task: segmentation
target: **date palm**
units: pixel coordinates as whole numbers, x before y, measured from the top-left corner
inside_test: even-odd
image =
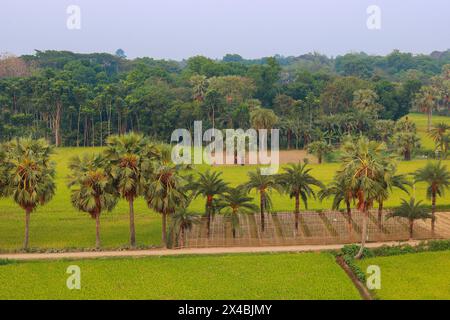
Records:
[[[428,199],[431,199],[432,203],[432,215],[431,222],[432,232],[434,235],[435,229],[435,224],[436,218],[435,214],[436,210],[436,205],[437,197],[443,196],[445,189],[450,188],[450,173],[447,169],[447,167],[440,162],[429,162],[425,167],[417,170],[414,174],[415,182],[424,182],[428,185],[426,194]]]
[[[30,215],[39,205],[43,205],[50,201],[54,195],[56,187],[54,182],[55,174],[55,168],[54,163],[50,161],[50,156],[53,151],[52,147],[43,139],[36,140],[20,138],[12,141],[6,144],[4,150],[5,163],[2,164],[5,166],[5,180],[3,191],[4,195],[11,196],[16,203],[25,211],[25,230],[24,249],[28,249],[29,241],[29,233]]]
[[[101,244],[100,235],[100,216],[103,211],[110,211],[117,205],[117,193],[108,174],[105,169],[106,167],[106,160],[101,154],[85,154],[81,157],[77,156],[70,159],[69,166],[70,172],[68,185],[71,189],[71,201],[73,206],[79,210],[88,213],[96,221],[96,249],[100,248]]]
[[[339,210],[341,203],[344,202],[346,207],[349,234],[353,233],[352,232],[352,221],[351,202],[354,201],[355,196],[352,184],[351,183],[351,179],[349,179],[344,176],[344,172],[340,171],[336,173],[334,180],[327,186],[322,188],[318,193],[319,198],[322,202],[326,198],[333,197],[332,210]]]
[[[237,237],[236,236],[236,230],[239,226],[240,222],[238,217],[242,214],[249,214],[253,213],[259,209],[253,202],[253,198],[248,196],[246,191],[244,187],[239,186],[235,188],[231,188],[225,193],[220,196],[219,200],[221,211],[223,210],[225,216],[227,220],[231,223],[232,227],[233,238]]]
[[[130,134],[119,136],[110,136],[107,140],[107,146],[105,153],[108,163],[108,172],[112,177],[115,188],[121,197],[127,200],[129,207],[130,231],[130,245],[133,249],[136,245],[134,215],[134,202],[136,198],[142,194],[143,189],[144,177],[151,173],[154,161],[160,157],[159,151],[150,141],[139,134],[130,133]]]
[[[426,210],[426,209],[420,206],[422,201],[416,202],[414,198],[410,198],[409,202],[402,198],[401,206],[397,208],[391,213],[387,215],[387,219],[388,218],[400,217],[408,219],[409,225],[409,237],[410,241],[413,237],[414,223],[415,220],[424,219],[422,220],[428,219],[432,217]]]
[[[167,238],[167,217],[175,213],[178,208],[185,208],[188,202],[187,191],[187,181],[180,173],[180,171],[177,166],[168,164],[159,164],[145,182],[144,187],[144,197],[149,208],[152,209],[161,214],[162,220],[162,243],[166,248],[168,243]]]
[[[221,178],[222,172],[212,172],[208,170],[204,173],[198,173],[198,180],[190,182],[190,189],[192,190],[194,198],[196,198],[199,196],[206,198],[205,211],[205,216],[207,220],[207,232],[208,238],[210,235],[210,230],[211,220],[217,210],[215,203],[215,197],[225,193],[228,189],[228,184]]]
[[[312,169],[307,167],[307,164],[297,163],[299,164],[293,164],[288,167],[284,168],[284,172],[277,176],[277,180],[284,190],[290,197],[295,199],[295,229],[298,233],[300,206],[300,197],[303,202],[306,210],[308,207],[308,198],[311,197],[315,198],[315,193],[312,186],[323,188],[324,186],[321,182],[313,177],[310,173]]]
[[[263,175],[260,168],[256,168],[258,170],[248,173],[249,180],[244,186],[245,190],[249,193],[250,191],[255,190],[259,194],[260,200],[261,229],[264,233],[265,227],[265,220],[264,213],[269,211],[272,207],[272,202],[269,193],[273,190],[275,190],[282,194],[282,186],[278,182],[274,175]]]
[[[192,230],[194,225],[200,223],[199,215],[194,213],[189,212],[186,207],[181,207],[176,210],[172,217],[172,232],[178,232],[179,247],[184,247],[186,240],[186,231]]]
[[[350,185],[352,190],[354,190],[355,198],[357,201],[357,207],[363,214],[362,231],[361,235],[362,237],[360,250],[355,258],[361,258],[367,238],[369,210],[380,194],[383,190],[383,185],[384,175],[386,174],[385,165],[388,161],[384,153],[385,149],[385,145],[374,141],[369,141],[366,137],[362,137],[354,144],[346,143],[343,148],[343,154],[341,160],[343,164],[342,167],[343,175],[346,179],[345,183]]]

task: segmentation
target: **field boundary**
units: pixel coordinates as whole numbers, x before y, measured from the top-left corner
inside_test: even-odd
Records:
[[[313,245],[291,246],[254,247],[204,248],[180,249],[175,250],[171,249],[154,249],[144,250],[122,251],[102,251],[80,252],[41,253],[24,253],[0,254],[0,259],[19,261],[48,260],[59,260],[66,259],[73,260],[128,257],[129,258],[152,257],[192,255],[216,255],[242,253],[257,253],[308,252],[335,251],[343,248],[345,244],[335,244],[333,245]],[[407,244],[413,246],[417,245],[421,242],[415,240],[411,241],[397,241],[370,243],[366,244],[368,248],[376,248],[384,246],[395,246]]]

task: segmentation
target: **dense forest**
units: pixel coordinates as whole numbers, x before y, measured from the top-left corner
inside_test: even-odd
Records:
[[[450,51],[434,52],[429,55],[416,55],[395,51],[386,56],[374,56],[363,53],[351,53],[333,58],[316,53],[293,57],[278,56],[248,60],[236,54],[228,54],[220,60],[197,56],[181,61],[157,60],[150,58],[127,59],[122,49],[113,55],[104,53],[80,54],[63,51],[36,51],[34,55],[16,56],[5,54],[0,57],[0,140],[4,141],[19,136],[38,138],[44,137],[57,146],[103,146],[108,135],[126,133],[131,131],[140,132],[157,140],[168,142],[174,128],[192,128],[194,120],[203,120],[203,127],[228,128],[280,128],[283,148],[305,148],[313,142],[325,141],[327,145],[339,143],[344,134],[354,135],[362,133],[373,139],[388,141],[407,140],[414,145],[414,137],[409,135],[408,124],[393,123],[413,110],[434,114],[449,115],[450,67]]]

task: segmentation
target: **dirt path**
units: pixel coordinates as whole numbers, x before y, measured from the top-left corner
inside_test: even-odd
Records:
[[[177,250],[161,249],[142,250],[130,251],[111,251],[89,252],[44,253],[27,253],[1,254],[0,259],[21,260],[19,261],[32,260],[49,260],[72,259],[85,259],[106,258],[129,257],[169,256],[180,255],[200,255],[219,254],[242,253],[264,253],[287,252],[307,252],[316,251],[337,250],[343,247],[343,245],[305,245],[301,246],[248,247],[209,248],[181,249]],[[397,242],[381,242],[379,243],[369,243],[366,247],[373,248],[385,245],[397,245],[401,243]],[[411,241],[409,242],[400,242],[403,244],[407,243],[411,245],[417,245],[420,241]]]

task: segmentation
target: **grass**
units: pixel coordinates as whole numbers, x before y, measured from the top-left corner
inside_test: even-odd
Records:
[[[449,283],[450,275],[450,251],[444,251],[440,252],[430,252],[410,254],[396,256],[369,258],[356,263],[364,270],[370,265],[378,265],[381,270],[381,289],[375,291],[375,296],[381,299],[420,300],[450,299],[450,287]]]
[[[418,134],[421,140],[421,145],[422,149],[429,150],[435,150],[435,144],[431,137],[428,134],[427,127],[428,123],[427,116],[424,114],[417,113],[413,113],[408,115],[409,119],[416,124],[417,130],[418,130]],[[433,116],[432,121],[433,125],[442,122],[446,123],[450,126],[450,117],[440,116]]]
[[[0,266],[0,282],[2,286],[0,293],[0,299],[360,299],[359,294],[342,269],[336,264],[332,255],[325,253],[293,253],[291,254],[254,254],[207,256],[156,257],[133,259],[115,259],[43,262],[26,262]],[[69,265],[78,265],[81,270],[81,290],[68,290],[66,286],[67,277],[66,270]]]
[[[92,248],[95,243],[95,222],[86,214],[78,211],[71,206],[69,190],[66,185],[66,178],[69,173],[67,166],[68,159],[73,155],[91,152],[99,151],[99,148],[62,148],[57,150],[53,158],[57,165],[57,192],[52,201],[32,214],[30,229],[30,242],[32,247],[43,249],[56,249],[71,248],[75,249]],[[0,199],[0,251],[9,251],[21,249],[24,231],[24,213],[11,199]],[[129,227],[128,214],[128,206],[125,201],[121,201],[113,212],[104,214],[101,219],[101,234],[103,247],[111,249],[126,246],[128,242]],[[138,199],[135,204],[137,241],[139,246],[160,246],[161,226],[160,216],[150,210],[142,199]],[[223,172],[223,178],[233,186],[244,183],[250,170],[255,170],[255,166],[217,166],[212,168]],[[326,163],[321,165],[312,164],[312,174],[318,179],[327,184],[331,182],[336,171],[339,167],[340,163]],[[294,205],[293,201],[286,195],[281,195],[273,193],[272,198],[275,211],[291,211]],[[408,162],[399,162],[398,169],[399,173],[411,173],[425,165],[427,160],[415,160]],[[330,209],[332,200],[319,201],[311,198],[308,203],[308,208],[313,210]],[[405,193],[396,190],[385,204],[386,207],[394,207],[400,204],[400,199],[408,197]],[[416,186],[416,200],[424,200],[424,204],[430,205],[430,201],[425,198],[426,185],[422,183]],[[192,204],[190,210],[200,213],[204,212],[204,199],[198,198]],[[450,197],[438,198],[438,205],[450,206]],[[203,171],[207,169],[207,165],[201,165],[198,170]],[[444,162],[450,169],[450,159]],[[255,204],[259,204],[257,197],[254,192]],[[411,115],[412,119],[418,115]],[[425,120],[426,126],[426,117],[421,115]]]

